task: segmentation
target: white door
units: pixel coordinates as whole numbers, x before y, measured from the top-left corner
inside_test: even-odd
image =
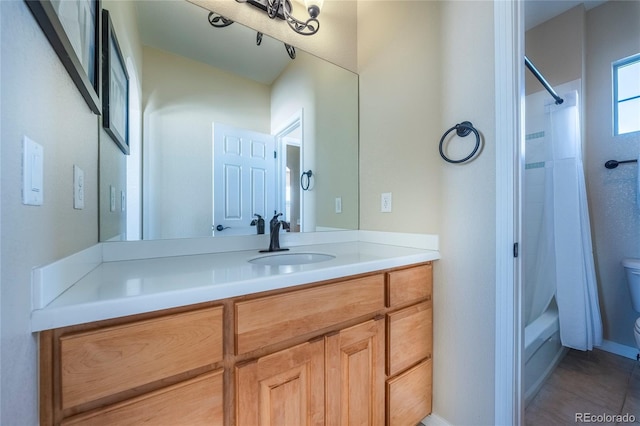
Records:
[[[276,207],[276,173],[275,138],[270,135],[216,123],[213,126],[213,204],[213,236],[232,235],[248,235],[257,233],[256,226],[250,226],[255,214],[261,215],[266,221],[266,233],[268,233],[268,224]]]

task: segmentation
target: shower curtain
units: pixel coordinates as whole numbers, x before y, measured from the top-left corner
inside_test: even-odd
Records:
[[[564,101],[560,106],[550,102],[545,106],[544,117],[545,150],[544,161],[544,204],[536,256],[531,278],[536,287],[528,292],[528,315],[530,320],[545,311],[555,294],[559,313],[560,335],[563,346],[581,350],[589,350],[602,344],[602,325],[599,308],[583,167],[581,156],[581,145],[578,92],[574,90],[564,96]]]

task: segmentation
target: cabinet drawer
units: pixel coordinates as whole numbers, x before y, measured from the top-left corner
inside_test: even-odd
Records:
[[[198,368],[216,363],[222,359],[223,339],[223,307],[215,307],[117,326],[62,336],[60,340],[62,408],[68,408]]]
[[[112,425],[131,426],[143,424],[156,425],[221,425],[223,421],[223,371],[219,370],[151,393],[86,414],[71,418],[61,424],[66,425],[86,424],[111,426]]]
[[[426,416],[431,413],[432,405],[432,360],[427,360],[398,376],[387,381],[387,424],[391,426],[397,425],[401,426],[414,425],[421,421]]]
[[[427,264],[405,269],[389,272],[388,277],[387,306],[392,307],[414,302],[425,299],[430,301],[432,294],[433,281],[432,274],[432,263]]]
[[[374,312],[384,307],[384,274],[379,274],[332,284],[236,303],[236,354],[242,354],[275,343],[318,330]]]
[[[387,376],[392,376],[426,358],[431,358],[433,336],[432,325],[432,308],[430,302],[426,301],[389,314],[387,318],[388,325],[387,354]]]

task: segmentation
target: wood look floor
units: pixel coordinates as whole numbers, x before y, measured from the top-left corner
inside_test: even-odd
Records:
[[[533,426],[544,425],[561,425],[576,424],[576,413],[590,413],[594,415],[620,415],[629,414],[635,417],[635,425],[640,424],[640,364],[633,360],[602,351],[585,352],[570,350],[525,410],[525,424]],[[595,424],[613,425],[626,423],[613,421]]]

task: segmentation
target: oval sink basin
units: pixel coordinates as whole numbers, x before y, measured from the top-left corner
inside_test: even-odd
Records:
[[[288,265],[298,265],[315,263],[327,261],[335,258],[335,256],[321,253],[283,253],[279,254],[267,255],[248,260],[250,263],[275,266]]]

